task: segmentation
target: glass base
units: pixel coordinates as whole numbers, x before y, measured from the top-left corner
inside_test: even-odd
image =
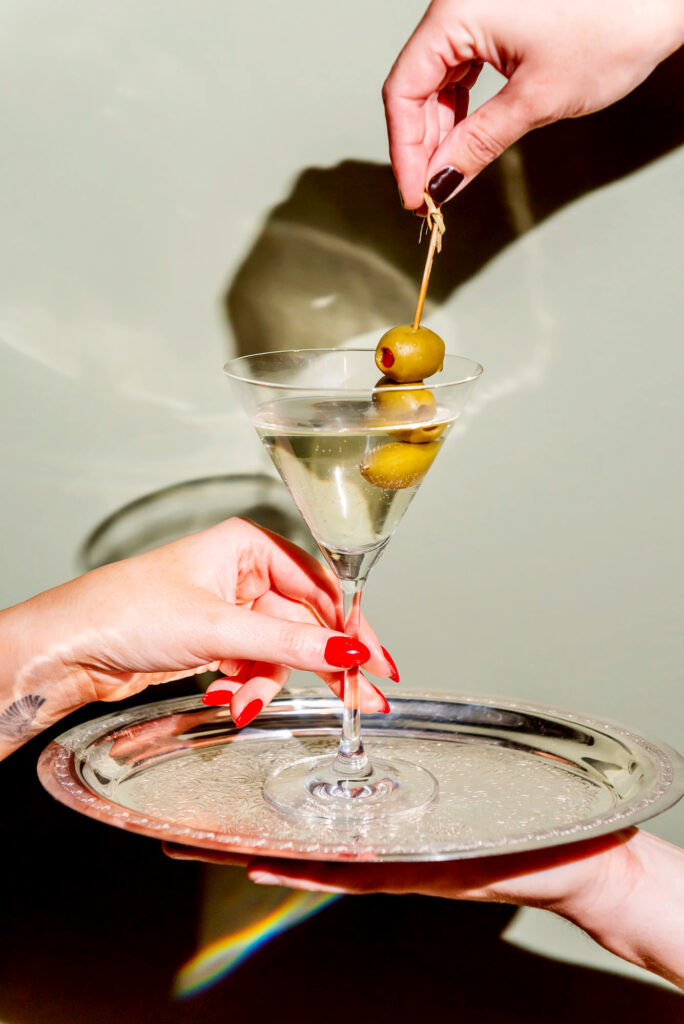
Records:
[[[264,785],[264,798],[283,814],[296,819],[336,821],[343,824],[419,813],[436,799],[439,784],[432,774],[419,766],[399,759],[390,761],[376,760],[363,772],[351,777],[345,777],[337,767],[337,760],[329,756],[308,758],[278,769],[269,776]]]

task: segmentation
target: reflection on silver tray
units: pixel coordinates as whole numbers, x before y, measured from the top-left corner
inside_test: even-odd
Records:
[[[603,834],[650,818],[674,804],[684,794],[684,761],[675,751],[624,728],[549,709],[488,699],[400,694],[392,699],[390,715],[367,717],[363,733],[370,757],[399,758],[420,763],[439,779],[439,798],[413,819],[371,821],[350,825],[293,822],[278,815],[262,797],[263,780],[274,769],[300,758],[334,750],[340,726],[341,702],[306,690],[274,701],[249,729],[236,730],[226,708],[206,708],[197,697],[168,700],[108,716],[71,730],[45,748],[38,765],[41,782],[54,797],[82,813],[125,829],[180,843],[245,853],[333,860],[435,860],[507,853],[558,844]]]

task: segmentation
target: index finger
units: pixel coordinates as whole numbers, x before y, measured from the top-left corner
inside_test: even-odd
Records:
[[[438,94],[447,82],[457,80],[459,66],[470,62],[475,55],[471,46],[454,47],[443,28],[436,24],[436,16],[429,11],[400,53],[383,87],[383,93],[391,162],[406,208],[414,209],[421,205],[426,183],[426,173],[432,150],[428,143],[430,99]]]
[[[270,549],[269,564],[271,588],[288,599],[298,601],[310,607],[319,618],[322,623],[331,624],[330,628],[344,629],[343,601],[340,585],[330,571],[310,555],[289,542],[277,537],[277,543]]]
[[[343,604],[341,588],[332,572],[308,553],[289,540],[260,526],[245,520],[243,524],[255,532],[249,535],[258,549],[250,554],[253,561],[247,574],[251,581],[249,586],[259,591],[249,595],[255,600],[271,589],[287,598],[304,604],[312,609],[321,622],[330,628],[344,630]],[[257,574],[261,578],[257,584],[254,579]]]

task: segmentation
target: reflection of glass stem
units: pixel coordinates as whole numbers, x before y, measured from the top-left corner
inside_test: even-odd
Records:
[[[361,737],[361,724],[359,702],[359,682],[360,670],[356,667],[344,671],[344,704],[342,733],[334,770],[341,773],[343,778],[363,778],[371,772],[371,766],[365,753]],[[345,631],[349,637],[359,638],[361,599],[363,580],[351,580],[341,582],[344,598],[344,609]]]

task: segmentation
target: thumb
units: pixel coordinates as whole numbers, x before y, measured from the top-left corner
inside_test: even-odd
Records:
[[[535,104],[530,101],[530,90],[521,86],[519,79],[512,78],[499,93],[457,124],[434,152],[429,162],[427,172],[428,191],[435,202],[441,204],[465,188],[469,182],[505,150],[527,132],[543,123]]]

